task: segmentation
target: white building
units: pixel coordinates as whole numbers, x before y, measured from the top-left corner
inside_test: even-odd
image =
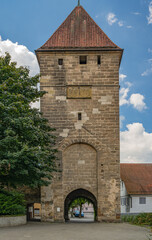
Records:
[[[131,214],[148,213],[152,212],[152,164],[121,164],[121,168],[120,166],[121,172],[121,214]]]

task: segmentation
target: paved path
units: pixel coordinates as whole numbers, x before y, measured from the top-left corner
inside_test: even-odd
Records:
[[[57,240],[146,240],[146,236],[147,230],[144,228],[127,224],[116,224],[94,223],[72,223],[60,224],[40,223],[28,223],[27,225],[18,227],[4,228],[0,228],[0,240]]]

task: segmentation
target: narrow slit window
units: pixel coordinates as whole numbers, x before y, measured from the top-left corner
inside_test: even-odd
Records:
[[[97,56],[97,61],[98,65],[101,65],[101,56]]]
[[[63,59],[58,59],[58,65],[63,65]]]
[[[87,64],[87,56],[80,56],[80,64]]]
[[[78,120],[82,120],[82,114],[80,113],[78,113]]]

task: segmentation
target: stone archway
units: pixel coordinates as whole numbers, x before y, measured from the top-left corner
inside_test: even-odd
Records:
[[[90,192],[84,189],[78,189],[76,190],[75,190],[68,194],[65,200],[64,205],[64,217],[65,221],[68,221],[69,219],[68,215],[69,207],[73,200],[77,199],[78,198],[83,197],[89,200],[90,200],[94,207],[95,215],[95,221],[97,217],[97,201],[95,196]]]

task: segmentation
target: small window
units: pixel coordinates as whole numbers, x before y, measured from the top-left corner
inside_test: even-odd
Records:
[[[87,56],[80,56],[80,64],[87,64]]]
[[[146,204],[146,198],[144,197],[140,197],[139,200],[139,204]]]
[[[126,198],[121,198],[121,205],[124,206],[126,205]]]
[[[78,113],[78,120],[82,120],[82,114],[80,113]]]
[[[63,65],[63,59],[58,59],[58,65]]]
[[[129,198],[125,197],[127,198],[124,197],[122,198],[121,199],[121,205],[124,206],[129,206]]]
[[[101,56],[97,56],[97,61],[98,65],[101,65]]]
[[[39,215],[40,213],[39,209],[34,209],[34,213],[35,215]]]

